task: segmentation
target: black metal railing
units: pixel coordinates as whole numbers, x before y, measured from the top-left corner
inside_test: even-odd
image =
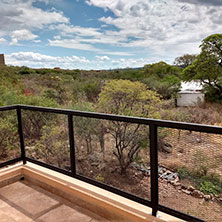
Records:
[[[30,106],[24,105],[12,105],[14,106],[0,107],[0,111],[16,110],[17,114],[18,128],[18,132],[20,141],[21,155],[19,158],[12,159],[3,163],[0,163],[0,168],[23,160],[23,165],[28,161],[50,169],[89,183],[127,198],[150,207],[152,208],[152,215],[156,216],[158,211],[161,211],[184,220],[189,221],[203,221],[203,220],[175,210],[160,204],[159,205],[158,173],[158,127],[164,127],[185,130],[201,132],[217,134],[222,134],[222,127],[211,126],[207,125],[184,123],[180,122],[160,120],[144,118],[133,117],[114,115],[98,113],[78,111],[72,110],[51,108]],[[73,116],[92,118],[105,120],[118,121],[124,122],[131,123],[141,124],[149,126],[150,153],[151,181],[151,199],[150,201],[113,187],[97,181],[93,179],[80,175],[76,171],[75,152],[74,133],[73,120]],[[62,114],[67,116],[68,124],[68,129],[70,153],[70,163],[71,169],[70,171],[56,167],[46,163],[40,161],[33,158],[27,157],[26,152],[23,133],[22,112],[22,111],[26,110],[35,111],[58,114]]]

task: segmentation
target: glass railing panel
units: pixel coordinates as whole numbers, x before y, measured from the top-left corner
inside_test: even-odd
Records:
[[[60,114],[48,113],[36,111],[23,110],[22,112],[23,128],[25,144],[26,152],[26,156],[28,157],[56,167],[69,171],[71,170],[70,163],[70,155],[69,140],[68,123],[67,116]]]
[[[119,189],[128,193],[133,194],[139,197],[150,200],[150,170],[149,147],[149,127],[145,125],[122,122],[94,119],[95,118],[78,117],[74,117],[75,144],[76,152],[76,160],[77,174],[84,176]]]
[[[16,110],[11,110],[9,111],[0,111],[0,163],[3,163],[10,160],[21,157],[21,153],[19,137],[18,130],[18,124]]]
[[[159,196],[160,204],[207,221],[220,221],[222,217],[221,205],[222,195],[222,135],[213,134],[184,130],[165,128],[159,128],[158,132],[159,166]]]

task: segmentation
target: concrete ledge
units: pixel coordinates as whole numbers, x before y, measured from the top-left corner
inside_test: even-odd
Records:
[[[15,182],[19,180],[23,177],[22,173],[22,169],[23,167],[22,163],[17,163],[19,164],[16,164],[12,166],[6,167],[0,170],[0,188]]]
[[[160,222],[164,221],[150,215],[151,209],[122,197],[121,197],[110,192],[70,177],[47,169],[42,167],[37,166],[34,164],[29,163],[22,168],[25,179],[30,180],[38,183],[38,185],[42,186],[46,189],[48,189],[55,194],[64,196],[70,200],[85,206],[90,210],[109,220],[120,221],[126,221],[149,222]],[[145,209],[148,213],[143,213]]]
[[[47,190],[87,209],[107,219],[112,221],[131,222],[162,222],[166,221],[171,222],[176,222],[183,221],[163,213],[160,213],[158,218],[151,216],[151,208],[145,206],[115,194],[79,180],[70,177],[37,165],[30,163],[25,164],[27,165],[18,165],[11,168],[7,168],[0,172],[0,187],[2,181],[2,186],[16,181],[23,177],[27,180]]]

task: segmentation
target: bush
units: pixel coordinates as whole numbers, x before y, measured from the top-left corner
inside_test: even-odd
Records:
[[[84,91],[86,96],[88,100],[93,102],[94,101],[96,100],[100,91],[100,85],[99,81],[92,81],[88,83],[84,86],[83,87],[83,91]]]
[[[217,193],[216,186],[211,182],[209,181],[205,181],[201,183],[200,191],[206,194],[212,194],[216,195]]]
[[[17,131],[16,114],[16,113],[11,114],[13,113],[6,111],[0,113],[0,159],[2,158],[6,158],[10,153],[9,151],[14,149],[16,146],[15,144],[18,137]]]
[[[76,144],[77,150],[80,150],[77,148],[83,144],[81,143],[84,143],[84,147],[86,147],[86,153],[89,154],[93,151],[93,147],[92,143],[95,142],[95,136],[100,135],[99,132],[102,128],[99,120],[94,118],[90,118],[75,116],[74,118],[75,134],[78,139],[79,145]],[[72,109],[77,110],[81,110],[91,112],[95,111],[93,104],[85,101],[80,102],[82,103],[78,103],[72,106]]]
[[[99,95],[99,101],[98,105],[100,110],[103,112],[122,115],[134,116],[159,118],[159,107],[162,105],[159,95],[151,90],[147,90],[147,88],[145,84],[138,82],[134,82],[127,80],[112,80],[105,82],[104,86]],[[111,136],[115,141],[113,154],[114,154],[119,163],[121,174],[126,174],[126,170],[129,166],[135,159],[142,147],[143,147],[147,144],[148,132],[147,126],[140,124],[132,124],[125,122],[121,122],[109,121],[106,127]]]
[[[220,90],[212,86],[205,85],[204,88],[205,93],[206,91],[205,96],[206,101],[211,102],[220,102],[221,104],[222,100],[222,96]]]
[[[28,151],[31,156],[36,159],[39,159],[49,164],[56,166],[60,168],[68,168],[70,164],[69,144],[68,137],[67,126],[61,125],[61,122],[53,122],[42,127],[41,136],[38,142],[34,145],[32,149]]]
[[[54,115],[49,113],[40,112],[32,111],[23,111],[22,113],[24,136],[29,139],[40,138],[42,134],[41,131],[43,126],[54,120]],[[20,98],[25,98],[21,102],[21,103],[29,105],[37,106],[50,107],[58,107],[57,103],[50,99],[44,98],[46,97],[28,96],[23,96]]]
[[[195,170],[191,170],[185,167],[182,167],[178,169],[178,175],[180,179],[187,179],[193,183],[195,187],[201,191],[206,194],[213,194],[215,195],[219,193],[222,193],[222,180],[219,176],[215,174],[203,175]]]
[[[98,174],[95,178],[96,180],[103,183],[104,181],[104,177],[100,174]]]
[[[193,163],[194,171],[196,175],[201,177],[202,176],[206,176],[208,171],[210,168],[209,159],[201,150],[197,150],[194,155],[193,159]]]
[[[29,68],[25,66],[24,66],[22,67],[21,68],[21,69],[18,73],[18,74],[23,75],[27,75],[35,73],[34,70]]]
[[[190,177],[190,172],[184,167],[182,167],[178,169],[177,172],[180,179],[185,179]]]

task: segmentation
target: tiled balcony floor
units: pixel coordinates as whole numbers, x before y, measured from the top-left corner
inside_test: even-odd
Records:
[[[45,190],[26,181],[19,181],[4,187],[0,188],[0,222],[29,222],[33,221],[40,222],[96,222],[101,221],[108,222],[107,220],[99,216],[68,201]]]

